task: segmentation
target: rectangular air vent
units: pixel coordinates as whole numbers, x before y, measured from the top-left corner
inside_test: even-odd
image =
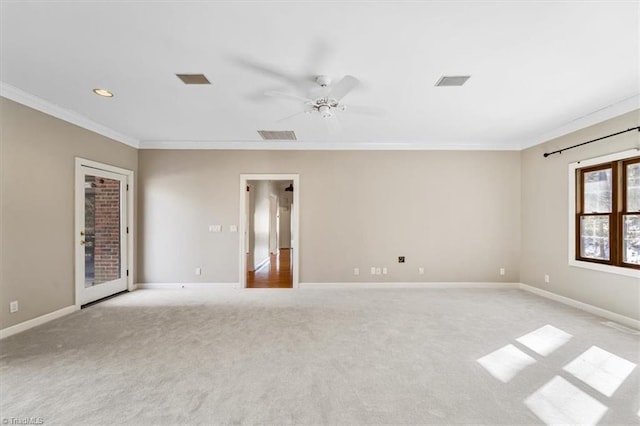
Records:
[[[437,81],[436,86],[439,87],[443,87],[462,86],[471,76],[443,76]]]
[[[209,80],[202,74],[176,74],[177,77],[181,79],[184,84],[190,85],[211,84]]]
[[[268,130],[259,130],[258,132],[264,140],[296,140],[296,136],[294,131],[290,131]]]

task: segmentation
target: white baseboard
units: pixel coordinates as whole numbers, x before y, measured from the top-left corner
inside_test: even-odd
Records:
[[[582,302],[535,287],[521,283],[520,283],[518,288],[532,293],[567,305],[616,322],[623,325],[637,329],[640,329],[640,321]]]
[[[397,289],[406,288],[495,288],[518,288],[519,283],[478,282],[346,282],[342,283],[332,282],[320,283],[304,282],[299,284],[299,288],[310,289],[363,288],[393,288]]]
[[[67,315],[72,313],[79,309],[74,305],[72,305],[55,311],[15,325],[0,330],[0,340],[5,338],[43,324]]]
[[[137,283],[135,288],[139,289],[201,289],[199,290],[219,289],[240,288],[239,283]]]

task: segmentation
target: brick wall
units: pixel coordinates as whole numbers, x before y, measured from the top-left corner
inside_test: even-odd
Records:
[[[95,272],[95,282],[98,283],[109,281],[119,278],[121,274],[120,267],[120,181],[103,178],[96,178],[95,183],[95,235],[94,250]]]

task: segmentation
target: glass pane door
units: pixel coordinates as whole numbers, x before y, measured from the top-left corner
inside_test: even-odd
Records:
[[[77,219],[76,282],[77,292],[80,304],[86,304],[127,289],[126,244],[127,240],[126,229],[126,176],[82,166],[77,177],[76,215]]]
[[[121,242],[120,225],[121,207],[120,202],[121,194],[120,181],[87,174],[85,178],[85,228],[84,232],[85,288],[98,285],[121,278],[121,261],[120,250]]]

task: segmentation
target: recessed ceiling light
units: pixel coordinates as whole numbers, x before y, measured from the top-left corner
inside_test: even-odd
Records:
[[[93,92],[98,95],[104,97],[113,97],[114,95],[113,93],[105,89],[95,88],[97,89],[93,89]]]

